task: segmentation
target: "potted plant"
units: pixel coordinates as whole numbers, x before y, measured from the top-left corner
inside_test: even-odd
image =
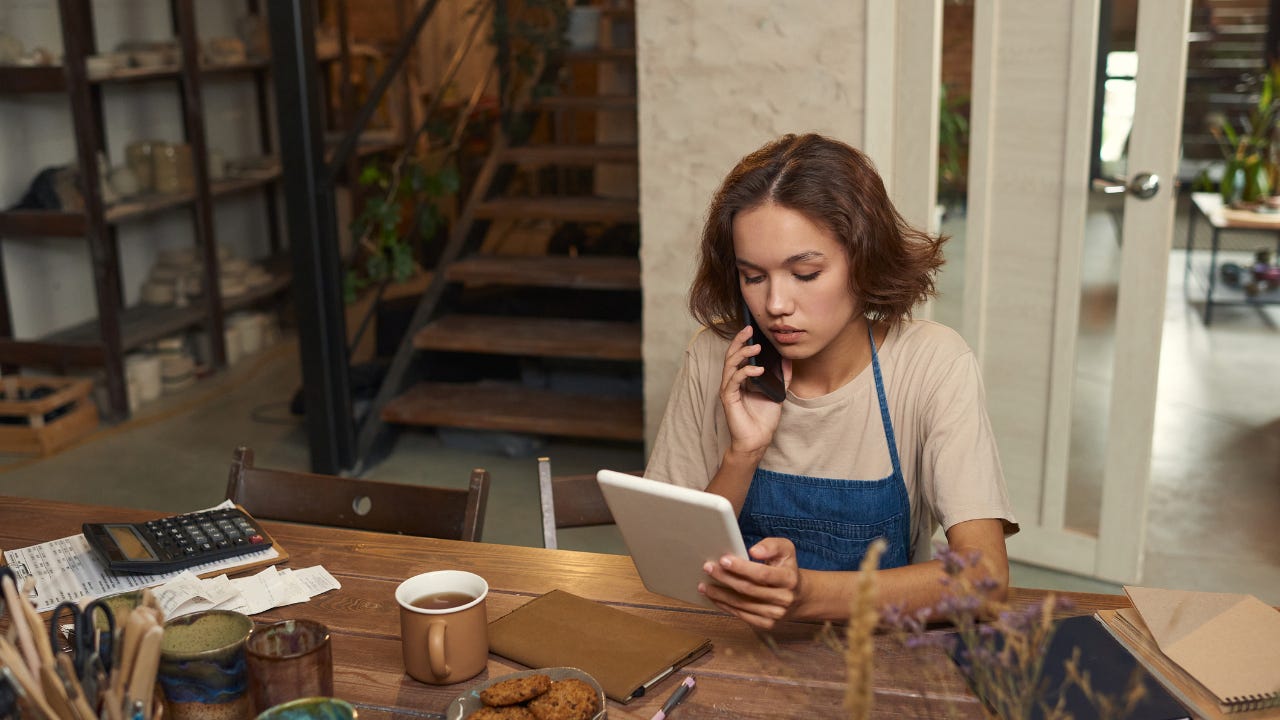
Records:
[[[1275,186],[1276,164],[1273,156],[1277,123],[1280,119],[1280,98],[1276,95],[1280,87],[1280,63],[1261,74],[1257,99],[1247,117],[1243,118],[1239,129],[1224,115],[1218,114],[1210,119],[1210,131],[1217,141],[1224,157],[1225,165],[1219,188],[1224,204],[1236,206],[1253,205],[1266,200]]]

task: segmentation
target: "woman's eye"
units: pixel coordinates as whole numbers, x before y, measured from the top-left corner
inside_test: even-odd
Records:
[[[796,279],[803,282],[808,282],[816,279],[820,275],[820,271],[816,271],[806,275],[795,275]]]
[[[764,280],[764,275],[754,276],[742,275],[742,279],[745,284],[749,285],[758,284]]]

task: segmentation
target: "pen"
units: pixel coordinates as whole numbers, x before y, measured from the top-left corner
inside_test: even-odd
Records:
[[[695,687],[696,681],[693,676],[687,676],[684,680],[664,703],[662,707],[656,714],[652,716],[651,720],[664,720],[668,715],[688,694]]]

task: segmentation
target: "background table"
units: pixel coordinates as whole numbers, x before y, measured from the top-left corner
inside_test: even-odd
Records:
[[[451,701],[477,682],[525,667],[492,655],[486,673],[454,686],[429,686],[409,678],[402,668],[396,586],[402,579],[429,570],[460,569],[482,574],[491,586],[486,608],[492,621],[549,590],[560,589],[711,638],[714,649],[684,669],[698,677],[698,685],[673,720],[708,718],[792,718],[839,717],[845,674],[841,654],[816,640],[820,625],[785,623],[772,634],[777,650],[770,649],[748,626],[732,617],[646,592],[629,557],[623,556],[439,540],[266,522],[262,524],[291,555],[288,565],[298,568],[321,564],[341,582],[343,589],[313,598],[310,602],[276,609],[253,617],[259,622],[305,617],[325,623],[332,632],[336,695],[357,705],[362,720],[393,718],[440,718]],[[875,658],[875,717],[982,717],[979,704],[956,669],[942,654],[903,649],[891,638],[878,637]],[[12,549],[76,534],[85,521],[138,521],[156,517],[154,512],[0,496],[0,548]],[[684,674],[679,672],[658,685],[651,695],[622,706],[609,701],[611,719],[650,718]],[[1068,593],[1074,603],[1073,614],[1128,605],[1123,596]],[[1043,591],[1013,589],[1014,602],[1040,602]]]
[[[1189,211],[1184,271],[1184,291],[1189,295],[1192,272],[1192,253],[1195,243],[1195,229],[1198,217],[1208,222],[1210,233],[1210,258],[1207,271],[1203,319],[1205,326],[1211,324],[1213,304],[1280,304],[1280,290],[1272,290],[1253,297],[1248,297],[1242,289],[1231,289],[1229,297],[1215,299],[1215,291],[1218,291],[1218,257],[1220,249],[1220,234],[1224,229],[1236,232],[1265,233],[1276,237],[1276,252],[1272,263],[1280,262],[1280,214],[1269,214],[1232,210],[1223,206],[1221,196],[1216,193],[1192,193]]]

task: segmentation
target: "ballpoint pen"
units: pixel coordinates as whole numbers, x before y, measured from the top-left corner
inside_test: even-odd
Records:
[[[682,701],[694,687],[696,683],[694,676],[687,676],[684,680],[664,703],[661,709],[652,716],[651,720],[665,720],[670,712]]]

